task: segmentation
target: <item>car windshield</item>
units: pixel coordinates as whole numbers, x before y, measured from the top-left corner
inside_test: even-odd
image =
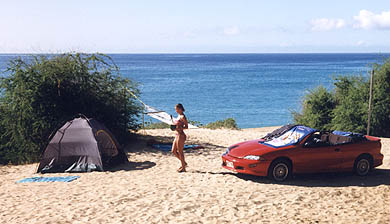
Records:
[[[268,141],[263,142],[261,143],[276,148],[295,144],[299,142],[305,137],[310,134],[314,132],[315,130],[311,128],[303,126],[296,126],[291,129],[282,135],[276,138],[274,138]]]

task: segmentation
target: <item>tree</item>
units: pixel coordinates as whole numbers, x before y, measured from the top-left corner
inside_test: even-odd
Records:
[[[374,64],[374,78],[373,105],[371,123],[372,124],[370,132],[378,136],[383,136],[390,137],[390,76],[390,59],[388,59],[382,64]]]
[[[141,109],[135,102],[133,96],[127,92],[127,88],[136,94],[140,94],[136,83],[120,76],[119,70],[109,57],[101,54],[68,54],[54,56],[32,56],[24,59],[20,58],[11,61],[8,66],[7,75],[0,79],[0,129],[0,163],[21,163],[38,161],[42,152],[47,144],[49,135],[65,122],[80,113],[103,122],[121,141],[125,138],[129,130],[138,128],[137,118]]]
[[[343,75],[336,77],[334,84],[335,88],[331,93],[322,87],[319,87],[305,96],[302,113],[293,112],[295,122],[299,123],[319,129],[338,130],[348,131],[362,133],[366,133],[368,116],[369,85],[369,81],[366,77],[360,76],[356,77]],[[377,136],[390,137],[390,59],[386,59],[380,64],[374,64],[373,101],[371,119],[371,128],[370,133]]]
[[[329,125],[331,129],[336,130],[343,130],[355,132],[360,133],[365,133],[367,125],[368,112],[369,84],[367,80],[363,77],[340,76],[335,79],[335,92],[336,106],[332,112],[332,119]]]
[[[334,96],[330,93],[328,91],[324,86],[320,86],[315,89],[309,92],[305,97],[303,101],[302,112],[303,113],[293,112],[293,116],[296,123],[306,125],[318,129],[326,129],[330,128],[329,125],[332,119],[332,112],[335,107],[335,101]]]

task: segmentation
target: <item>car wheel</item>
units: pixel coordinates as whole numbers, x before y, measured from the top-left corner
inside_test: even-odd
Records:
[[[273,162],[272,163],[268,171],[268,176],[269,178],[278,182],[281,182],[286,180],[291,174],[291,164],[286,160],[277,160]]]
[[[355,160],[354,169],[355,173],[360,176],[364,176],[368,174],[372,167],[372,165],[371,160],[369,156],[360,156]]]

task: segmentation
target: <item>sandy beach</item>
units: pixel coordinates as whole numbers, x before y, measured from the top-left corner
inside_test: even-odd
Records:
[[[172,154],[155,150],[146,144],[151,140],[169,142],[173,140],[175,134],[169,130],[148,130],[133,144],[126,147],[130,162],[110,171],[74,174],[47,174],[43,176],[69,176],[80,175],[80,179],[67,183],[16,183],[19,179],[43,175],[35,174],[37,164],[13,166],[0,166],[0,223],[390,223],[390,139],[382,138],[382,152],[385,156],[384,164],[375,170],[368,177],[359,177],[350,173],[298,175],[282,184],[275,184],[266,178],[237,174],[221,168],[221,155],[229,145],[242,141],[259,138],[276,128],[274,127],[238,130],[218,130],[196,129],[187,131],[188,139],[186,144],[201,144],[204,149],[187,150],[185,155],[189,166],[186,173],[176,173],[179,162]]]

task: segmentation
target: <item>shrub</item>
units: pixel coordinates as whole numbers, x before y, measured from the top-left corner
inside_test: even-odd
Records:
[[[214,122],[208,123],[207,125],[203,126],[204,128],[215,129],[223,128],[230,129],[238,129],[238,127],[234,118],[228,118],[224,120],[218,120]]]
[[[166,124],[167,123],[157,122],[152,122],[151,120],[149,121],[145,121],[145,129],[166,129],[170,128],[170,125]],[[201,127],[203,125],[200,122],[196,121],[188,120],[188,123],[193,125]]]
[[[378,64],[374,65],[375,74],[374,79],[373,98],[373,102],[371,122],[371,128],[370,133],[372,133],[379,136],[383,136],[390,137],[390,76],[390,59],[387,59],[382,65]]]
[[[127,92],[126,88],[139,95],[136,83],[128,79],[120,77],[118,69],[109,57],[99,54],[76,54],[65,54],[53,56],[32,56],[26,59],[18,58],[10,62],[8,68],[6,76],[0,80],[1,93],[0,98],[0,125],[1,129],[0,138],[0,163],[19,163],[34,162],[38,160],[48,141],[48,136],[65,122],[79,113],[92,117],[104,123],[120,140],[124,140],[129,130],[138,128],[137,117],[141,109],[136,104],[132,95]]]
[[[170,128],[170,125],[166,124],[167,123],[157,122],[145,122],[145,129],[166,129]]]
[[[322,86],[320,86],[315,89],[309,92],[305,97],[303,101],[303,108],[302,113],[293,112],[294,119],[296,123],[302,124],[318,129],[325,129],[329,128],[329,125],[332,119],[332,111],[335,107],[335,100],[332,94],[327,91],[327,89]]]
[[[369,85],[366,79],[362,77],[348,77],[340,76],[335,79],[335,90],[334,94],[337,102],[337,105],[332,112],[333,119],[331,120],[329,125],[330,129],[339,130],[344,130],[362,133],[366,132],[368,113]]]
[[[206,125],[204,125],[197,121],[188,120],[188,123],[202,128],[217,129],[221,128],[232,129],[238,129],[236,122],[233,118],[228,118],[224,120],[218,120],[214,122],[209,123]],[[145,122],[145,129],[166,129],[170,128],[170,125],[160,122],[158,122],[154,123],[150,121],[151,122]]]
[[[369,79],[365,77],[337,76],[334,83],[335,88],[331,92],[322,87],[319,87],[305,96],[301,113],[293,112],[294,122],[320,129],[340,130],[365,133],[367,130],[369,91]],[[374,64],[374,74],[372,109],[370,134],[378,136],[390,137],[390,101],[390,59],[386,59],[380,64]]]

